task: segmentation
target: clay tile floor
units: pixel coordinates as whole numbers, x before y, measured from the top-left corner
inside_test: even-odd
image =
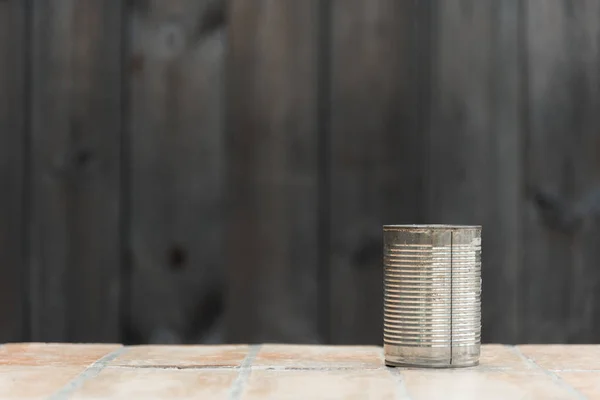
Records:
[[[55,344],[25,343],[0,345],[0,399],[307,399],[411,399],[416,400],[451,399],[600,399],[600,346],[584,345],[529,345],[521,346],[483,345],[480,365],[472,368],[446,369],[390,368],[384,366],[382,349],[378,347],[291,345],[149,346],[134,346],[82,344]]]

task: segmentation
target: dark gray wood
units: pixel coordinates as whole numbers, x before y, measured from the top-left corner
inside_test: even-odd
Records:
[[[421,90],[427,87],[430,9],[426,3],[389,0],[333,0],[331,88],[331,313],[331,330],[333,343],[362,343],[379,344],[382,340],[383,269],[382,264],[382,224],[418,223],[422,221],[424,208],[423,187],[426,162],[423,130],[427,98]]]
[[[557,74],[560,59],[564,56],[565,44],[561,44],[564,31],[563,20],[564,14],[563,1],[552,0],[535,6],[529,2],[524,10],[526,32],[523,38],[527,53],[526,86],[524,91],[527,103],[524,167],[528,192],[526,207],[523,211],[523,236],[525,243],[521,276],[522,281],[523,341],[530,343],[565,342],[568,336],[566,322],[571,311],[567,300],[570,295],[570,281],[572,274],[572,238],[556,229],[549,229],[544,220],[544,215],[553,213],[564,195],[573,196],[571,158],[570,152],[571,138],[567,133],[571,128],[571,122],[566,119],[562,107],[570,102],[564,89],[568,87],[568,77],[564,72]]]
[[[562,133],[571,140],[570,149],[572,166],[571,177],[575,199],[575,212],[580,223],[575,229],[573,241],[573,256],[570,298],[563,300],[569,304],[569,318],[564,325],[568,327],[567,334],[567,343],[600,343],[600,271],[598,267],[600,256],[600,169],[600,80],[600,2],[587,0],[576,3],[576,7],[571,10],[572,5],[565,1],[562,5],[565,15],[564,41],[560,44],[570,65],[566,77],[569,87],[566,94],[568,105],[563,106],[562,110],[571,127]],[[555,43],[553,49],[559,50]]]
[[[429,190],[428,223],[479,224],[483,226],[482,278],[483,282],[482,305],[483,341],[515,342],[518,326],[518,273],[520,266],[521,237],[519,215],[521,200],[520,110],[519,15],[518,1],[495,2],[491,0],[437,1],[434,43],[432,84],[431,127],[429,134]]]
[[[131,81],[129,98],[131,139],[130,181],[131,185],[131,221],[129,241],[132,261],[130,303],[127,311],[126,342],[168,343],[220,341],[222,312],[226,287],[223,280],[224,258],[222,234],[224,209],[223,112],[225,29],[225,2],[184,0],[167,1],[136,1],[130,12],[132,46],[127,61],[127,75]]]
[[[600,138],[600,21],[600,1],[466,0],[405,1],[389,0],[246,0],[27,1],[0,1],[0,342],[20,340],[166,342],[286,342],[381,343],[382,292],[381,225],[391,223],[483,224],[483,342],[587,343],[600,341]]]
[[[229,2],[228,20],[229,30],[227,139],[229,215],[225,253],[228,271],[228,293],[227,340],[237,342],[313,342],[318,340],[316,295],[318,206],[317,131],[317,41],[319,0],[248,1],[236,0]]]
[[[527,244],[522,274],[524,286],[530,289],[523,294],[526,342],[552,342],[563,343],[598,342],[599,298],[598,239],[600,234],[597,217],[600,170],[598,138],[600,94],[599,90],[600,76],[599,63],[600,4],[596,1],[571,2],[564,0],[552,0],[538,4],[528,3],[527,14],[528,86],[529,133],[526,171],[531,192],[525,220]]]
[[[32,108],[31,123],[32,145],[31,167],[32,179],[31,222],[31,274],[30,299],[32,307],[32,339],[38,341],[119,341],[120,222],[121,83],[121,28],[122,2],[110,2],[57,0],[52,2],[31,2],[33,8],[31,100]]]
[[[26,147],[26,126],[27,112],[25,91],[27,66],[26,61],[27,39],[26,10],[23,1],[0,2],[0,244],[0,342],[27,340],[26,326],[27,310],[25,306],[26,292],[25,280],[27,276],[24,255],[25,228],[23,219],[26,201],[24,196]]]
[[[490,170],[483,191],[487,193],[488,207],[482,221],[484,225],[482,232],[483,245],[482,284],[482,341],[489,343],[519,343],[521,336],[522,316],[519,297],[522,254],[525,248],[522,230],[521,211],[523,207],[524,185],[522,165],[523,153],[523,134],[522,117],[524,110],[522,69],[523,65],[522,36],[522,2],[518,0],[508,0],[491,4],[493,29],[491,41],[491,122],[490,131],[491,139],[486,150],[488,157],[487,166]]]

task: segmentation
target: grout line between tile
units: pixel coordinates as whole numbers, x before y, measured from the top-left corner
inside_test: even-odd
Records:
[[[261,365],[252,365],[250,370],[273,371],[361,371],[366,370],[371,371],[382,370],[386,367],[335,367],[318,366],[310,367],[295,367],[283,366]],[[149,369],[172,370],[236,370],[240,370],[240,366],[225,366],[203,365],[126,365],[120,364],[122,365],[110,365],[110,368],[131,369]]]
[[[368,366],[310,366],[302,367],[269,365],[252,365],[250,370],[265,371],[279,371],[283,372],[300,371],[375,371],[386,370],[389,368],[383,365],[378,367]],[[225,370],[230,371],[240,370],[240,366],[193,365],[162,365],[158,364],[152,365],[128,365],[122,364],[118,365],[112,364],[109,368],[130,369],[148,369],[171,370],[187,370],[210,371],[221,371]],[[513,370],[509,367],[485,367],[479,366],[473,369],[480,372],[502,372],[511,371],[518,374],[523,371]],[[558,372],[599,372],[592,370],[561,370]],[[396,370],[401,371],[419,370],[419,368],[396,367]],[[443,373],[456,371],[455,369],[447,369],[438,370]]]
[[[77,376],[48,398],[48,400],[63,400],[67,399],[88,380],[97,376],[108,364],[119,356],[125,353],[129,349],[124,346],[116,350],[107,354],[93,363]]]
[[[567,390],[579,400],[585,400],[588,398],[585,396],[558,375],[552,371],[545,369],[538,364],[531,358],[527,356],[516,346],[507,346],[516,354],[527,364],[535,369],[542,371],[544,374],[554,381],[560,386]]]
[[[404,379],[401,372],[398,368],[390,367],[385,367],[393,377],[397,384],[397,389],[394,397],[398,400],[411,400],[410,394],[408,392],[404,382]]]
[[[241,368],[238,366],[229,366],[207,365],[163,365],[159,364],[143,365],[139,365],[131,364],[133,365],[120,364],[116,365],[114,364],[109,366],[110,368],[131,369],[146,369],[169,370],[238,370]]]
[[[252,369],[255,370],[278,371],[376,371],[384,369],[386,367],[354,366],[317,366],[297,367],[283,366],[266,365],[262,366],[253,366]]]
[[[252,345],[248,353],[245,358],[240,367],[240,371],[234,382],[232,383],[229,394],[228,399],[233,400],[238,400],[241,396],[245,385],[249,378],[251,372],[252,364],[256,357],[262,346],[263,345]]]

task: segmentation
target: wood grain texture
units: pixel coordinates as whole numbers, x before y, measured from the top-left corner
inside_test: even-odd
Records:
[[[483,342],[586,343],[600,341],[600,134],[600,3],[596,0],[450,0],[420,1],[374,0],[134,0],[129,2],[0,0],[0,342],[20,340],[148,342],[152,343],[285,342],[381,343],[382,282],[381,225],[395,223],[483,224]],[[332,337],[319,335],[318,314]]]
[[[562,343],[598,341],[599,300],[600,274],[597,260],[599,231],[596,217],[598,206],[598,184],[600,176],[598,129],[600,120],[597,111],[600,104],[599,71],[600,4],[595,1],[572,2],[564,0],[552,0],[539,4],[527,3],[528,87],[529,131],[526,169],[531,196],[525,219],[527,250],[522,274],[524,285],[531,289],[524,293],[525,328],[527,342],[558,342]]]
[[[581,220],[581,224],[575,235],[574,247],[573,276],[571,287],[569,328],[567,343],[600,343],[600,271],[598,267],[600,259],[600,174],[600,96],[600,2],[588,0],[579,3],[577,8],[568,17],[567,56],[572,64],[569,80],[571,86],[569,90],[572,104],[569,108],[569,117],[572,121],[572,130],[567,135],[573,139],[573,179],[576,198],[576,213]]]
[[[522,268],[521,255],[526,247],[523,242],[521,212],[523,208],[524,188],[524,173],[522,169],[523,149],[522,141],[523,135],[522,116],[524,112],[522,90],[522,74],[523,56],[521,39],[522,19],[522,9],[518,0],[492,2],[492,17],[493,31],[491,41],[491,105],[492,111],[490,132],[492,138],[487,149],[489,174],[483,189],[487,193],[489,204],[484,220],[483,238],[486,247],[483,254],[482,275],[483,282],[482,303],[482,341],[489,343],[519,343],[521,335],[520,281],[519,274]]]
[[[465,1],[452,0],[436,2],[432,84],[431,125],[429,136],[429,186],[428,223],[478,224],[483,226],[482,278],[483,282],[482,303],[483,341],[515,342],[516,338],[518,314],[517,299],[518,274],[521,248],[519,214],[521,201],[520,138],[519,101],[520,96],[518,50],[519,7],[517,1]]]
[[[333,343],[380,343],[382,339],[383,281],[381,231],[384,224],[419,223],[423,217],[423,168],[426,164],[422,131],[427,99],[419,91],[427,86],[428,55],[429,6],[423,3],[387,0],[362,1],[358,0],[333,0],[333,9],[331,59],[331,235],[331,330]]]
[[[32,339],[38,341],[115,341],[119,339],[120,205],[121,79],[121,2],[109,2],[60,0],[51,2],[33,2],[31,102],[32,165],[31,244],[30,252],[31,264]]]
[[[26,121],[28,117],[26,102],[26,67],[27,36],[26,9],[22,1],[0,2],[0,225],[0,342],[26,340],[25,323],[28,316],[24,302],[26,298],[26,264],[24,250],[25,230],[24,219],[25,201],[24,186],[26,182],[25,164],[26,156]]]
[[[227,228],[226,252],[229,286],[227,326],[228,340],[236,342],[313,342],[318,340],[316,304],[318,175],[317,162],[317,60],[318,0],[249,1],[235,0],[230,2],[228,15],[229,27],[227,146],[230,219]]]
[[[127,73],[131,80],[129,97],[131,141],[130,179],[131,185],[131,217],[129,242],[132,260],[130,303],[127,315],[126,340],[134,342],[171,343],[220,341],[220,324],[225,292],[223,273],[224,264],[222,243],[224,166],[223,161],[223,108],[225,29],[225,2],[181,0],[165,1],[135,1],[128,14],[131,22],[132,46],[127,61]]]

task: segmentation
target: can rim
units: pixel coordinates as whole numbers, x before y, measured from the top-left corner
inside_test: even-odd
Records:
[[[472,229],[481,229],[481,225],[462,225],[440,224],[413,224],[395,225],[383,225],[383,230],[440,230],[449,229],[453,230]]]

